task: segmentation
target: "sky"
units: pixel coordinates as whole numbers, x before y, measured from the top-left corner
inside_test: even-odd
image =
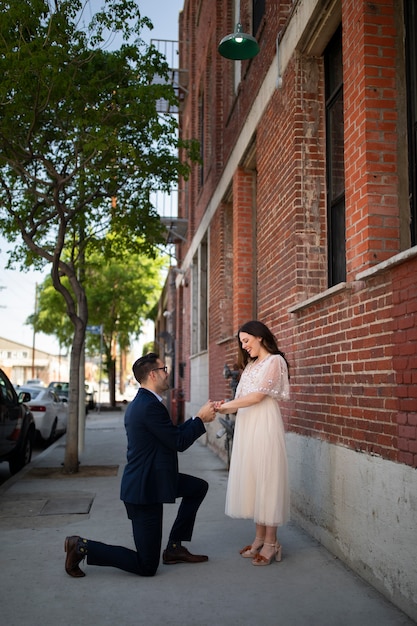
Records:
[[[0,236],[0,337],[5,338],[32,347],[33,343],[33,329],[24,323],[35,310],[35,301],[36,285],[41,283],[49,272],[48,268],[43,272],[23,272],[16,270],[5,270],[8,258],[7,251],[12,247]],[[184,4],[184,0],[137,0],[143,16],[149,17],[154,27],[152,31],[147,30],[142,32],[142,37],[146,42],[151,39],[172,40],[178,40],[178,15]],[[55,354],[59,354],[59,345],[54,338],[38,333],[35,339],[35,348]],[[102,5],[101,0],[89,0],[93,12]]]

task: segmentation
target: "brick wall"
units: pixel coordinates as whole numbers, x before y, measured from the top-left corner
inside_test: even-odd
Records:
[[[398,33],[395,28],[395,3],[391,0],[384,0],[374,3],[352,0],[342,3],[345,117],[346,203],[349,207],[346,226],[348,274],[384,260],[399,250],[398,176],[397,168],[398,158],[397,116],[396,62]]]
[[[295,398],[290,428],[296,432],[320,438],[364,452],[381,455],[392,460],[398,460],[396,419],[397,401],[394,394],[395,382],[390,345],[392,336],[391,293],[387,292],[387,275],[373,280],[365,287],[342,292],[295,315],[294,326],[296,364],[293,391]]]
[[[397,408],[398,438],[398,461],[417,468],[417,280],[417,260],[413,260],[410,264],[402,265],[393,270],[392,281],[393,292],[392,296],[393,338],[392,347],[396,386],[395,395],[398,400]]]
[[[240,168],[235,173],[233,184],[233,315],[233,327],[236,331],[243,322],[254,317],[254,282],[255,262],[254,215],[253,211],[255,175],[253,171]]]
[[[241,323],[256,316],[273,330],[290,363],[291,399],[280,404],[286,430],[294,517],[314,536],[410,615],[415,615],[415,555],[409,549],[414,519],[417,453],[417,248],[410,249],[407,175],[406,110],[401,2],[390,0],[339,0],[324,14],[320,0],[269,2],[257,36],[261,49],[258,56],[241,64],[241,84],[234,92],[234,62],[221,58],[216,49],[221,37],[232,31],[232,0],[185,0],[184,13],[187,27],[180,38],[188,48],[189,89],[180,123],[185,138],[199,137],[198,94],[206,93],[205,131],[211,135],[205,143],[204,179],[198,179],[199,169],[195,167],[181,197],[180,212],[189,219],[188,241],[177,248],[190,282],[190,287],[181,287],[176,348],[187,365],[183,382],[189,406],[197,404],[196,389],[206,392],[207,377],[211,399],[231,397],[229,383],[223,376],[223,364],[233,368],[237,357],[236,331]],[[347,281],[328,289],[327,250],[327,204],[324,67],[323,52],[340,23],[342,14]],[[191,355],[191,258],[205,234],[209,243],[209,304],[207,353]],[[270,89],[277,33],[281,33],[283,73],[281,88]],[[224,447],[211,428],[206,439],[209,444]],[[248,18],[251,1],[241,0],[243,20]]]
[[[397,115],[405,103],[395,83],[396,48],[402,40],[392,1],[342,0],[343,33],[347,264],[347,285],[327,292],[326,162],[323,58],[295,50],[285,70],[282,87],[272,95],[248,144],[255,142],[253,161],[249,166],[244,158],[230,177],[230,186],[209,225],[209,351],[210,397],[228,396],[228,384],[221,375],[224,362],[232,368],[237,356],[235,334],[241,323],[256,316],[270,326],[291,364],[292,398],[283,405],[284,420],[289,431],[417,467],[416,434],[416,261],[408,260],[358,281],[355,276],[400,252],[399,217],[398,151],[402,149],[396,131]],[[210,3],[212,11],[207,26],[195,14],[200,3],[190,0],[184,3],[188,21],[190,88],[180,125],[191,136],[198,136],[198,94],[202,86],[209,93],[207,127],[210,131],[203,187],[199,186],[197,166],[188,185],[189,243],[180,246],[179,257],[183,259],[219,181],[275,53],[275,37],[291,15],[292,3],[269,4],[259,35],[262,54],[242,64],[242,81],[237,93],[233,92],[233,62],[219,57],[216,44],[231,28],[231,2],[201,3],[203,12]],[[183,289],[181,347],[184,362],[190,357],[191,289]],[[184,382],[189,394],[189,367]]]
[[[209,330],[209,365],[211,388],[216,395],[211,397],[218,399],[226,398],[229,394],[227,383],[223,376],[223,367],[228,361],[229,355],[225,349],[227,345],[234,343],[232,339],[234,330],[232,324],[233,296],[233,257],[232,234],[233,225],[232,218],[232,207],[225,205],[217,212],[210,226],[210,243],[209,254],[211,261],[210,265],[209,300],[209,314],[208,318]]]

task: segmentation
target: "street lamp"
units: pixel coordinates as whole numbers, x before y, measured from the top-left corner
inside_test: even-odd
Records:
[[[241,23],[239,21],[236,26],[235,32],[224,37],[220,42],[218,49],[220,55],[226,58],[234,60],[244,60],[253,58],[259,53],[259,46],[256,40],[253,36],[243,32]]]

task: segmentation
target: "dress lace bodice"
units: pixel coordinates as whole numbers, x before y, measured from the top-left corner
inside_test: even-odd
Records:
[[[252,392],[260,392],[277,399],[279,398],[284,399],[289,399],[289,391],[288,368],[285,360],[280,354],[270,354],[260,362],[256,361],[248,363],[242,375],[236,390],[236,398],[247,395]]]

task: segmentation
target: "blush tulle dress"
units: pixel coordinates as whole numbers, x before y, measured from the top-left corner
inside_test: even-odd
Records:
[[[226,514],[231,517],[253,519],[255,523],[270,526],[283,525],[289,518],[290,503],[285,434],[278,400],[289,398],[289,385],[287,365],[284,358],[277,354],[270,354],[260,362],[256,361],[250,362],[246,366],[236,390],[236,399],[252,392],[261,392],[266,394],[261,402],[252,406],[238,409],[236,417],[225,509]]]

